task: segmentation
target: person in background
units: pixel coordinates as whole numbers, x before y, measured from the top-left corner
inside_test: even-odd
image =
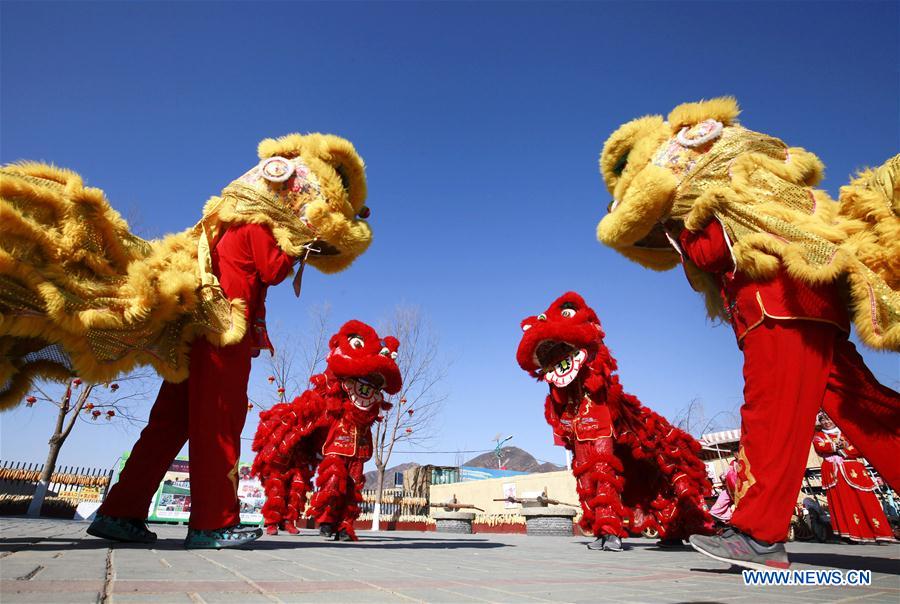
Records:
[[[836,535],[856,543],[889,543],[894,541],[891,527],[874,491],[876,484],[867,469],[861,454],[844,436],[828,415],[823,411],[818,416],[818,428],[814,435],[813,444],[815,450],[822,458],[822,485],[827,494],[832,526]]]

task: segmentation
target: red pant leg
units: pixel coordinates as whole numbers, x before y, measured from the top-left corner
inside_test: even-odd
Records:
[[[148,423],[142,432],[129,457],[117,483],[111,489],[103,504],[98,511],[109,516],[145,519],[147,515],[151,501],[172,461],[184,445],[188,435],[188,382],[177,383],[163,382],[151,411]]]
[[[831,372],[834,344],[839,331],[831,325],[810,321],[774,321],[767,318],[764,323],[750,332],[744,340],[744,402],[741,409],[742,431],[738,460],[740,466],[735,498],[736,508],[731,520],[732,525],[762,541],[779,542],[786,539],[792,513],[800,489],[814,429],[815,417],[822,403],[828,378]]]
[[[880,384],[866,366],[853,344],[843,337],[835,345],[834,364],[828,383],[823,403],[824,409],[847,438],[866,458],[889,485],[900,489],[900,465],[897,461],[900,456],[900,393]]]
[[[204,531],[238,524],[240,508],[237,496],[237,465],[240,453],[240,439],[247,413],[247,389],[251,360],[250,339],[246,338],[236,345],[217,347],[198,337],[191,349],[189,392],[189,445],[191,492],[192,503],[189,526]]]
[[[623,523],[627,511],[621,502],[621,493],[623,488],[622,465],[613,452],[614,442],[613,438],[605,437],[590,441],[576,442],[573,470],[576,479],[576,489],[584,512],[580,525],[598,538],[607,535],[615,535],[623,538],[627,536]]]
[[[311,496],[309,513],[320,524],[324,523],[335,524],[339,523],[344,519],[346,507],[353,494],[349,492],[350,482],[348,464],[348,458],[334,454],[328,454],[320,463],[316,480],[317,491]]]

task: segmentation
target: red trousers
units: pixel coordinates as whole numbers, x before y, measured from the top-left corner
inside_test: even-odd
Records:
[[[583,529],[598,538],[608,535],[615,535],[623,538],[627,536],[622,520],[627,516],[627,512],[621,500],[621,495],[624,484],[622,476],[623,466],[613,453],[614,441],[613,437],[604,437],[589,441],[575,441],[572,469],[576,479],[576,489],[583,512],[580,524]]]
[[[247,414],[247,390],[251,361],[251,345],[249,337],[232,346],[216,347],[201,337],[195,340],[191,348],[189,378],[180,383],[163,382],[148,421],[119,478],[98,512],[109,516],[146,519],[152,498],[170,465],[185,443],[189,441],[191,503],[190,528],[204,530],[218,529],[238,523],[240,509],[237,494],[237,467],[240,451],[240,437]]]
[[[316,482],[317,490],[310,500],[309,514],[320,524],[327,523],[336,525],[337,530],[344,529],[355,538],[353,523],[360,514],[359,504],[362,500],[362,491],[365,485],[364,466],[366,459],[355,457],[349,457],[333,454],[327,454],[319,466]]]
[[[827,496],[832,526],[837,535],[859,542],[893,541],[893,531],[880,504],[876,495],[873,491],[865,491],[852,487],[842,476],[838,476],[835,486],[827,490]]]
[[[731,524],[761,541],[780,542],[786,539],[792,513],[801,485],[813,435],[816,415],[821,407],[889,484],[900,487],[900,465],[897,461],[900,448],[900,394],[880,384],[870,372],[846,334],[830,324],[805,320],[778,321],[766,318],[763,324],[750,331],[744,339],[744,403],[741,409],[742,425],[735,510]]]

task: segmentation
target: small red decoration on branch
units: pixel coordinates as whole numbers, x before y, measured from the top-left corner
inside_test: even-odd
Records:
[[[102,413],[98,410],[94,410],[92,413],[92,420],[96,420],[101,414]]]
[[[108,410],[106,413],[106,418],[108,421],[112,419],[115,415],[115,411],[113,410]]]
[[[82,382],[83,381],[79,378],[75,378],[72,383],[76,387],[78,387]]]
[[[26,398],[26,403],[28,407],[32,406],[37,402],[37,398],[33,396],[30,396]]]

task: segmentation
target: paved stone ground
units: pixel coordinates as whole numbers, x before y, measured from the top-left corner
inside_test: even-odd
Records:
[[[873,579],[871,587],[745,587],[741,575],[692,551],[661,551],[649,540],[629,539],[630,549],[622,553],[594,552],[585,549],[586,538],[480,534],[462,535],[405,532],[361,533],[361,541],[353,544],[326,543],[310,530],[298,536],[263,537],[252,550],[190,551],[182,549],[185,527],[156,525],[159,540],[155,547],[115,545],[85,535],[82,522],[0,518],[0,599],[4,604],[23,602],[174,602],[178,603],[337,602],[777,602],[900,602],[900,546],[853,546],[795,543],[788,546],[795,568],[872,569]]]

